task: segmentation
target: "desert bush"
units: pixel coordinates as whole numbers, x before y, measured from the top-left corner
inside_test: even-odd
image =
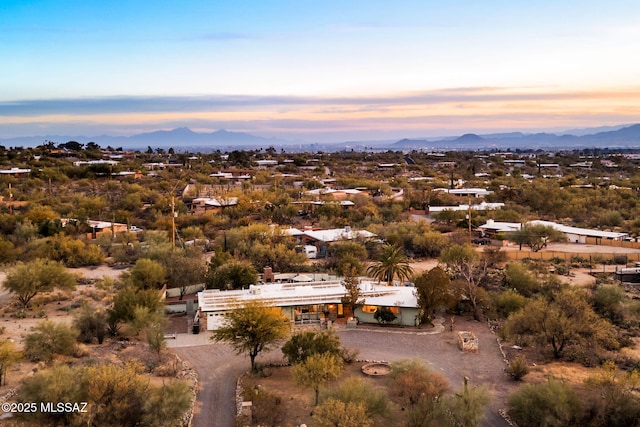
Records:
[[[529,367],[524,356],[520,355],[511,360],[507,368],[507,372],[517,381],[521,380],[523,377],[529,373]]]
[[[395,363],[392,366],[392,372],[389,387],[391,395],[395,397],[404,407],[411,407],[417,405],[423,401],[433,401],[439,399],[445,392],[448,388],[448,383],[445,377],[441,374],[436,372],[432,372],[418,361],[414,360]]]
[[[281,349],[288,362],[292,364],[303,362],[310,356],[314,354],[332,354],[337,356],[341,355],[340,341],[338,336],[329,332],[303,331],[294,335],[283,345]]]
[[[365,409],[366,413],[373,417],[382,416],[386,416],[389,412],[389,408],[388,397],[384,391],[375,389],[371,381],[355,377],[345,379],[339,388],[329,391],[323,396],[322,401],[332,399],[347,403],[352,403],[361,404]]]
[[[508,290],[494,296],[494,303],[496,311],[499,316],[503,318],[507,318],[510,314],[516,312],[526,305],[528,299],[516,291],[512,290]]]
[[[525,296],[530,296],[539,290],[540,285],[536,277],[521,264],[515,263],[509,263],[506,268],[505,275],[505,285],[516,290],[521,294]]]
[[[508,398],[508,416],[521,427],[560,426],[580,425],[578,421],[581,416],[582,404],[577,394],[569,385],[551,378],[547,383],[529,384],[523,386]]]
[[[351,402],[346,403],[339,400],[332,399],[328,399],[320,405],[314,410],[313,419],[318,427],[353,426],[368,427],[372,425],[372,420],[362,404]]]
[[[85,343],[92,343],[95,338],[99,344],[102,344],[107,334],[108,323],[107,322],[107,315],[105,311],[85,304],[76,315],[74,319],[74,325],[80,333],[80,339]]]
[[[24,353],[27,358],[32,361],[41,361],[48,362],[52,360],[54,355],[65,355],[69,356],[74,354],[76,345],[75,344],[78,331],[71,327],[63,323],[56,323],[49,321],[45,321],[40,323],[34,328],[34,332],[26,335],[24,342]]]
[[[379,323],[383,325],[387,325],[395,321],[397,317],[389,308],[385,307],[379,307],[374,314],[374,319]]]
[[[244,399],[252,401],[251,412],[251,425],[270,426],[277,426],[283,423],[285,415],[284,408],[280,397],[267,391],[261,387],[257,387],[244,390]]]

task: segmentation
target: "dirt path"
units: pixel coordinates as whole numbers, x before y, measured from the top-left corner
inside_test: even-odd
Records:
[[[237,377],[248,369],[248,361],[236,355],[228,346],[220,344],[211,344],[204,346],[198,346],[173,349],[182,359],[188,360],[198,375],[199,381],[199,389],[192,422],[192,427],[221,426],[235,426],[236,406],[235,395]]]

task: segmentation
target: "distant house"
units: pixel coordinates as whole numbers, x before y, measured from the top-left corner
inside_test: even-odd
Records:
[[[13,167],[9,169],[4,169],[0,170],[0,174],[5,175],[13,175],[14,177],[18,177],[27,175],[31,173],[31,169],[25,169],[14,167]]]
[[[357,309],[355,313],[347,313],[341,299],[346,295],[346,289],[340,280],[330,281],[283,283],[274,283],[258,285],[252,285],[249,289],[228,291],[206,290],[198,293],[198,306],[201,314],[206,320],[206,330],[215,330],[223,324],[226,314],[249,301],[260,301],[270,306],[278,307],[292,323],[299,325],[321,323],[341,317],[349,317],[354,314],[360,322],[375,323],[373,315],[378,308],[385,307],[391,310],[396,316],[394,324],[415,326],[418,321],[418,306],[413,287],[379,285],[372,281],[365,279],[360,282],[361,295],[367,304]]]
[[[183,166],[181,163],[167,163],[155,162],[152,162],[148,163],[144,163],[143,166],[144,167],[148,170],[156,170],[170,168],[179,168]]]
[[[123,223],[118,223],[103,221],[87,220],[86,224],[92,231],[86,234],[87,239],[95,239],[99,236],[105,234],[110,234],[110,235],[127,232],[129,229],[128,225]],[[77,223],[78,221],[74,219],[64,218],[61,221],[61,225],[64,227],[71,223]],[[131,227],[132,230],[135,231],[136,227]]]
[[[107,160],[102,159],[98,160],[82,161],[77,161],[73,162],[73,165],[78,167],[79,166],[86,166],[105,165],[114,166],[119,164],[119,162],[114,160]]]
[[[277,160],[267,159],[263,159],[259,160],[256,160],[256,163],[258,167],[265,167],[276,166],[278,165],[278,161]]]
[[[629,235],[626,233],[605,231],[581,228],[563,225],[554,222],[538,220],[534,220],[525,223],[529,225],[542,225],[551,227],[565,234],[568,241],[574,243],[586,243],[588,238],[604,239],[611,240],[622,240]],[[478,227],[485,235],[490,236],[500,233],[506,233],[520,230],[522,223],[499,222],[487,219],[487,223]]]
[[[236,197],[225,198],[205,197],[200,197],[192,200],[190,206],[191,212],[197,215],[205,214],[203,213],[207,212],[211,212],[216,213],[221,212],[225,208],[236,206],[238,203],[238,198]]]
[[[526,162],[525,160],[521,159],[508,159],[510,160],[505,160],[502,162],[506,165],[517,167],[520,167],[525,166]]]
[[[312,245],[317,247],[319,252],[318,256],[325,256],[327,252],[327,247],[332,243],[345,240],[365,239],[369,239],[377,237],[377,235],[366,230],[352,230],[349,226],[336,229],[317,230],[307,229],[301,230],[294,228],[284,229],[283,232],[296,238],[299,243],[303,245]]]
[[[492,203],[484,202],[480,202],[482,203],[470,205],[466,204],[462,204],[455,206],[429,206],[428,209],[429,213],[438,213],[446,210],[455,211],[466,211],[470,210],[477,211],[482,211],[495,210],[503,208],[505,204],[500,202]]]
[[[480,188],[455,188],[451,189],[445,188],[437,188],[433,191],[439,191],[447,193],[453,195],[468,197],[481,197],[494,193],[491,191],[486,189]]]
[[[538,224],[552,227],[560,231],[565,234],[569,242],[578,243],[586,243],[587,238],[591,238],[613,240],[622,240],[629,235],[628,233],[604,231],[567,226],[548,221],[535,220],[527,223],[530,224]]]
[[[368,195],[367,193],[359,189],[336,189],[325,187],[325,188],[310,190],[303,193],[309,196],[319,197],[328,196],[334,199],[339,200],[345,199],[345,198],[361,194]]]

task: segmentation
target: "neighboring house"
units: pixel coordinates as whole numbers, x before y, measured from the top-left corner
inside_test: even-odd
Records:
[[[24,169],[15,167],[11,167],[13,168],[0,170],[0,174],[5,175],[12,175],[15,177],[25,176],[31,173],[31,169]]]
[[[522,223],[506,222],[501,222],[488,219],[486,223],[478,227],[484,237],[493,237],[498,234],[503,234],[520,230]]]
[[[482,202],[479,204],[475,204],[470,206],[466,204],[461,204],[457,206],[429,206],[428,209],[429,213],[438,213],[446,210],[455,211],[468,211],[469,209],[475,211],[483,211],[501,209],[506,205],[503,203],[492,203]]]
[[[320,281],[314,282],[280,283],[253,285],[248,289],[227,291],[207,290],[198,293],[198,306],[201,314],[206,320],[206,330],[215,330],[223,324],[226,313],[241,306],[248,301],[260,301],[270,306],[279,307],[292,323],[299,324],[319,323],[346,316],[341,299],[346,295],[346,290],[341,281]],[[361,293],[366,305],[356,310],[355,315],[361,322],[376,322],[372,315],[378,307],[388,307],[397,317],[394,324],[415,326],[418,318],[418,307],[413,287],[403,287],[383,286],[370,281],[362,281],[360,285]]]
[[[278,161],[277,160],[269,159],[263,159],[259,160],[256,160],[256,163],[258,167],[265,167],[276,166],[278,165]]]
[[[214,173],[210,174],[209,177],[217,178],[221,180],[230,181],[240,182],[252,179],[251,172],[250,170],[232,170],[228,171],[221,171]]]
[[[314,197],[329,196],[336,200],[342,200],[346,198],[361,194],[368,195],[367,193],[361,190],[357,189],[335,189],[327,187],[319,189],[315,189],[304,192],[305,195],[314,196]]]
[[[318,257],[326,256],[327,248],[331,243],[344,240],[369,239],[377,237],[377,235],[366,230],[353,230],[348,226],[343,228],[322,230],[317,230],[307,229],[301,230],[294,228],[284,229],[283,232],[292,236],[302,245],[314,245],[318,250]]]
[[[197,215],[201,215],[207,212],[217,213],[220,212],[225,208],[236,206],[238,203],[238,197],[230,197],[225,199],[212,197],[200,197],[192,200],[190,206],[191,212]]]
[[[181,163],[166,163],[156,162],[153,162],[149,163],[144,163],[143,166],[144,167],[148,170],[155,170],[169,168],[179,168],[183,166]]]
[[[527,223],[530,224],[539,224],[552,227],[560,231],[566,235],[568,241],[574,243],[586,243],[587,238],[591,238],[613,240],[622,240],[629,235],[628,233],[604,231],[567,226],[548,221],[535,220]]]
[[[437,188],[433,191],[441,191],[453,195],[462,196],[477,197],[481,197],[494,193],[486,189],[478,188],[456,188],[452,189],[442,188]]]
[[[128,231],[128,226],[127,224],[102,221],[87,220],[86,222],[87,226],[91,229],[91,232],[87,233],[87,239],[95,239],[99,236],[105,234],[116,234],[126,232]],[[62,227],[65,227],[68,223],[73,222],[77,223],[77,220],[66,218],[62,218],[61,223]],[[141,230],[134,226],[131,226],[131,231]]]
[[[527,222],[528,225],[534,225],[538,224],[551,227],[565,234],[568,241],[572,243],[586,243],[588,238],[604,239],[611,240],[622,240],[629,235],[626,233],[605,231],[581,228],[563,225],[554,222],[537,220]],[[497,222],[492,220],[487,220],[487,223],[478,227],[485,235],[490,237],[500,233],[506,233],[520,230],[522,223]]]
[[[77,161],[73,162],[74,167],[75,166],[88,166],[101,165],[105,165],[114,166],[119,164],[119,162],[114,160],[107,160],[101,159],[99,160],[81,161]]]

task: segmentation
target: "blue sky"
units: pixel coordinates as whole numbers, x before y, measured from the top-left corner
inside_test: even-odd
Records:
[[[640,2],[634,1],[349,1],[125,1],[120,2],[0,0],[0,137],[61,134],[72,135],[128,134],[184,126],[205,132],[221,129],[310,141],[338,141],[348,139],[380,139],[518,130],[534,131],[640,122]]]

